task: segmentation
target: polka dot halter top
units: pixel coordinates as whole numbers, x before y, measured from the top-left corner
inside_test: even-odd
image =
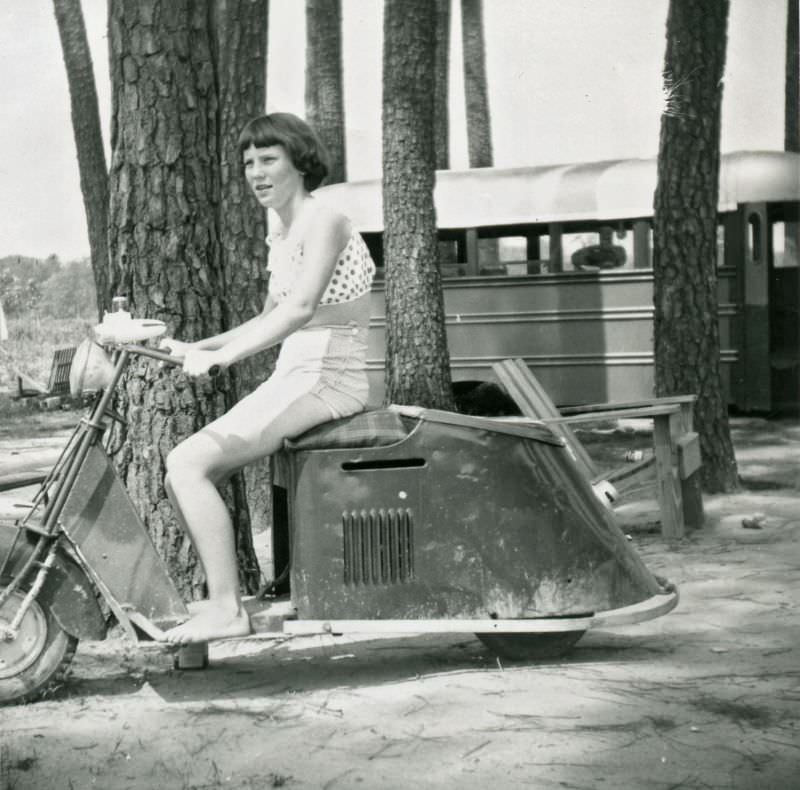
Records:
[[[347,243],[338,258],[327,287],[320,300],[319,305],[339,304],[355,300],[370,290],[375,271],[375,266],[363,238],[356,231],[352,231]],[[302,243],[270,234],[265,240],[270,247],[268,263],[268,269],[271,273],[268,289],[270,295],[277,302],[281,302],[290,295],[302,270],[303,258]]]

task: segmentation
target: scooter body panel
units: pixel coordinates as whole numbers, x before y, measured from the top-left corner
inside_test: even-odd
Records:
[[[304,450],[291,453],[290,525],[292,541],[292,596],[300,619],[546,618],[583,616],[637,604],[661,592],[659,584],[642,563],[578,469],[566,447],[534,425],[527,434],[523,425],[448,414],[439,421],[435,412],[427,412],[406,438],[387,447]]]
[[[89,450],[65,504],[61,517],[63,527],[98,581],[102,592],[113,597],[115,604],[134,609],[156,625],[164,627],[186,618],[187,610],[131,500],[104,450],[94,444]]]

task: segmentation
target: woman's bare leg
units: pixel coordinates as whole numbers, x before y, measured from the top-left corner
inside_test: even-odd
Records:
[[[285,438],[296,436],[308,429],[332,418],[329,408],[317,397],[309,394],[301,397],[265,426],[263,422],[263,403],[246,399],[220,418],[176,447],[167,459],[170,498],[176,503],[179,519],[185,524],[205,570],[209,599],[188,621],[168,631],[165,640],[179,644],[246,635],[250,630],[249,620],[241,604],[236,553],[230,516],[215,484],[237,469],[280,448]]]

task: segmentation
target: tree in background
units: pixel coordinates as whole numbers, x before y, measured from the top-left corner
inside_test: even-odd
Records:
[[[128,296],[137,316],[164,320],[175,337],[192,340],[225,330],[226,312],[221,298],[226,289],[220,233],[220,103],[212,21],[207,4],[182,0],[150,0],[144,4],[111,0],[109,30],[111,57],[112,110],[109,232],[109,249],[115,290]],[[160,552],[185,594],[201,591],[202,576],[187,536],[179,529],[163,488],[164,462],[171,447],[222,412],[233,396],[227,375],[216,381],[192,380],[175,371],[167,373],[143,361],[130,366],[122,401],[128,419],[127,440],[116,458],[119,471]],[[251,592],[258,584],[258,568],[252,553],[247,509],[239,476],[226,491],[235,526],[244,587]]]
[[[453,405],[441,278],[437,264],[437,231],[433,192],[435,173],[433,121],[436,6],[427,0],[386,0],[384,10],[383,90],[383,166],[384,256],[386,271],[386,395],[387,401],[451,409]]]
[[[305,104],[307,122],[315,129],[326,149],[330,162],[330,171],[324,183],[329,184],[346,181],[346,158],[341,39],[342,16],[340,0],[306,0],[306,43]]]
[[[436,0],[436,31],[435,54],[434,89],[434,133],[435,165],[436,169],[449,169],[450,164],[449,149],[449,83],[451,0]]]
[[[703,487],[710,492],[736,490],[738,479],[720,370],[720,341],[717,311],[717,207],[719,186],[720,128],[723,77],[727,36],[728,0],[671,0],[667,20],[667,40],[664,72],[673,90],[671,111],[662,115],[654,221],[654,339],[656,395],[687,393],[698,395],[695,412],[703,459],[702,473]]]
[[[800,0],[787,0],[786,54],[785,69],[785,106],[784,147],[786,151],[800,152]]]
[[[791,152],[800,152],[800,0],[788,0],[787,7],[785,80],[785,99],[784,150]],[[786,260],[797,260],[800,253],[800,222],[794,219],[786,222],[785,248]]]
[[[69,86],[72,123],[79,167],[80,183],[86,217],[98,313],[101,317],[104,308],[109,306],[112,293],[109,288],[107,233],[108,229],[108,177],[90,49],[88,44],[80,0],[53,0],[55,14]]]
[[[218,158],[220,195],[218,221],[225,292],[223,303],[223,321],[229,327],[242,323],[262,311],[267,293],[266,246],[266,214],[253,197],[245,182],[237,145],[240,130],[248,120],[264,113],[266,105],[266,74],[268,47],[268,0],[217,0],[214,6],[214,36],[219,103],[219,143]],[[250,465],[243,470],[250,522],[253,530],[262,531],[271,526],[271,477],[269,459]],[[269,376],[273,369],[276,355],[274,350],[267,350],[242,361],[229,371],[232,384],[231,398],[235,401],[250,393]]]
[[[466,103],[466,112],[469,164],[470,168],[487,167],[493,166],[493,153],[486,67],[482,0],[461,0],[463,52],[464,86]]]

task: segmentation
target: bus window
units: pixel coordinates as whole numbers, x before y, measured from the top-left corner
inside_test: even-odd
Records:
[[[798,223],[787,223],[780,221],[771,223],[771,236],[772,258],[774,268],[798,268]]]
[[[527,239],[523,236],[516,236],[512,237],[503,237],[498,240],[498,260],[503,263],[510,262],[522,262],[527,260]]]
[[[632,237],[622,226],[616,234],[612,226],[602,226],[598,232],[567,233],[562,236],[564,261],[568,263],[565,268],[580,271],[598,271],[622,267],[631,257],[633,241]],[[620,240],[627,243],[619,244]]]
[[[716,240],[716,261],[717,269],[725,265],[725,225],[721,223],[717,225]]]

